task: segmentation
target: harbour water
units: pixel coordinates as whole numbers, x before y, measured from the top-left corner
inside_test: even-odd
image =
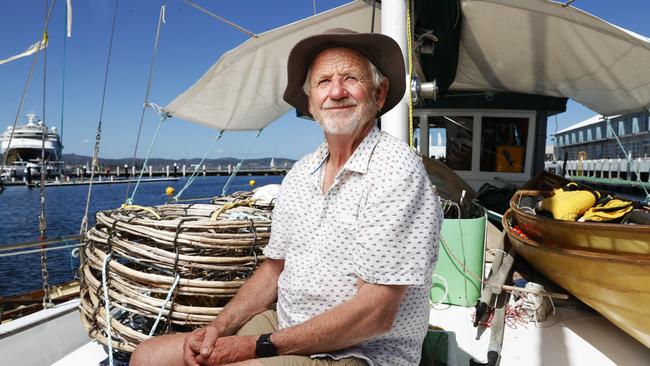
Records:
[[[35,241],[39,238],[39,190],[21,186],[8,188],[0,194],[0,246]],[[47,187],[46,192],[46,238],[52,238],[78,234],[85,207],[89,186],[69,186],[67,187]],[[42,287],[39,253],[16,256],[0,257],[0,297],[27,292]],[[93,185],[89,215],[89,226],[94,223],[94,213],[99,210],[104,210],[118,207],[125,202],[127,184]],[[47,252],[50,284],[62,283],[73,279],[79,264],[78,259],[71,256],[72,248]],[[170,185],[178,192],[185,184],[186,178],[173,182],[157,182],[140,184],[134,203],[145,206],[164,204],[168,198],[165,194],[165,189]],[[222,189],[228,178],[223,176],[197,177],[193,184],[185,191],[182,198],[196,198],[211,197],[221,194]],[[227,193],[250,189],[248,182],[253,178],[258,186],[282,182],[283,176],[241,176],[235,177]]]

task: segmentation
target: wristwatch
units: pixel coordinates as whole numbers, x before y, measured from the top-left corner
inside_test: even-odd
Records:
[[[278,352],[276,347],[271,340],[270,337],[272,333],[271,333],[261,335],[256,342],[255,354],[257,358],[261,358],[272,357],[278,356]]]

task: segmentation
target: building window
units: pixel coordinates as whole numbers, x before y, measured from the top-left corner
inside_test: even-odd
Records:
[[[576,138],[576,134],[574,131],[571,135],[571,142],[572,144],[576,144],[577,143]]]
[[[611,121],[608,122],[606,122],[606,126],[605,127],[607,131],[606,135],[608,139],[613,137],[613,126]]]
[[[624,121],[619,121],[618,124],[618,135],[621,136],[625,135],[625,126]]]
[[[587,130],[587,141],[591,141],[592,140],[591,135],[591,128]]]
[[[579,141],[580,143],[584,142],[584,135],[583,131],[579,131]]]
[[[526,143],[528,139],[528,135],[529,119],[518,117],[482,117],[481,146],[480,170],[492,172],[523,172],[524,170],[526,151]]]
[[[637,134],[640,132],[639,125],[639,119],[638,117],[634,117],[632,120],[632,132],[633,134]]]
[[[602,135],[601,128],[602,127],[598,126],[596,128],[596,139],[598,140],[602,139]]]
[[[560,135],[558,137],[558,145],[561,146],[563,145],[563,137],[564,136]]]

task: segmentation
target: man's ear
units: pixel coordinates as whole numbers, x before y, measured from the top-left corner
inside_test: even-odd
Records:
[[[383,108],[386,99],[389,86],[389,80],[385,76],[380,84],[377,88],[375,94],[377,105],[379,109]]]

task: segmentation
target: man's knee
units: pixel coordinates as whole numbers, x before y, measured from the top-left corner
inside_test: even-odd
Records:
[[[181,366],[184,364],[183,357],[183,345],[186,334],[180,333],[156,337],[144,341],[136,348],[131,357],[130,362],[130,366],[151,366],[155,365],[160,366],[172,366],[177,365]]]

